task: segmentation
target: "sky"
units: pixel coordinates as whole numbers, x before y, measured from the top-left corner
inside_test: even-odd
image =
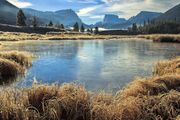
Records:
[[[178,4],[180,4],[180,0],[8,0],[8,1],[17,6],[21,8],[30,8],[43,11],[55,11],[65,9],[71,9],[75,11],[80,17],[82,21],[88,24],[93,24],[99,21],[102,21],[105,14],[113,14],[117,15],[121,18],[125,18],[127,19],[137,14],[141,11],[143,11],[164,12]]]

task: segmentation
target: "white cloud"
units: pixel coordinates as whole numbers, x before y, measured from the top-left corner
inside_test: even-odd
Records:
[[[142,11],[147,11],[160,12],[164,12],[173,7],[179,3],[180,3],[180,0],[101,0],[102,2],[102,4],[90,6],[79,10],[78,15],[81,16],[85,16],[89,18],[89,19],[93,19],[96,18],[100,20],[101,19],[102,21],[102,17],[105,13],[106,14],[110,13],[118,15],[119,17],[128,19],[129,18],[136,15],[137,14]]]
[[[20,8],[25,8],[33,5],[29,2],[23,2],[19,0],[8,0],[9,2],[16,6]]]
[[[77,14],[80,16],[90,16],[92,12],[98,8],[100,6],[95,6],[91,7],[87,7],[79,10],[79,12]]]

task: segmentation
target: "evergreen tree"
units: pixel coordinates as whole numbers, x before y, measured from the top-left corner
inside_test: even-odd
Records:
[[[52,27],[50,26],[53,26],[53,22],[51,20],[48,25],[48,26]]]
[[[65,29],[65,28],[63,24],[59,25],[61,26],[61,29]]]
[[[133,23],[132,27],[132,31],[135,35],[137,33],[138,29],[136,23]]]
[[[26,26],[25,20],[26,22],[26,17],[21,9],[20,9],[17,14],[17,18],[16,25],[21,26]]]
[[[85,30],[83,23],[81,27],[81,32],[84,32]]]
[[[93,33],[93,29],[91,27],[90,32]]]
[[[94,33],[97,34],[98,34],[99,30],[98,26],[97,28],[96,26],[95,29]]]
[[[79,26],[77,22],[76,22],[73,27],[73,30],[77,32],[79,32]]]
[[[87,32],[91,32],[91,30],[89,29],[87,29]]]
[[[37,27],[37,18],[34,16],[33,15],[32,22],[33,27]]]

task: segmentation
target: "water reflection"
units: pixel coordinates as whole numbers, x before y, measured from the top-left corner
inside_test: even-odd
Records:
[[[152,67],[158,60],[165,59],[180,55],[180,44],[153,43],[150,41],[112,41],[102,41],[91,41],[36,41],[32,41],[19,43],[11,45],[10,43],[7,47],[11,46],[11,49],[27,51],[32,52],[39,57],[33,61],[33,67],[29,69],[27,74],[23,81],[16,83],[19,85],[31,85],[32,81],[34,77],[39,81],[43,83],[55,83],[74,82],[82,84],[89,90],[116,90],[122,87],[126,84],[133,80],[137,76],[148,76],[152,74]]]

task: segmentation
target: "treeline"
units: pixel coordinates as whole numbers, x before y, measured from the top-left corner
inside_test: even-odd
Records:
[[[180,33],[180,22],[176,21],[177,20],[165,21],[158,21],[152,20],[154,21],[150,21],[144,22],[144,25],[139,25],[139,26],[135,23],[132,25],[133,26],[128,28],[128,33],[131,34],[153,34],[157,33],[162,34],[176,34]]]
[[[26,22],[28,22],[29,26],[31,26],[35,28],[39,26],[38,23],[39,25],[39,21],[37,17],[35,16],[31,16],[33,17],[28,19],[28,21],[23,11],[20,9],[17,14],[16,25],[19,26],[27,26]],[[72,30],[76,32],[86,32],[84,31],[91,33],[97,34],[99,32],[99,28],[98,27],[86,29],[85,28],[84,24],[76,22],[73,26]],[[44,27],[57,28],[63,30],[65,30],[66,29],[64,25],[62,24],[55,23],[54,25],[53,21],[49,21],[49,23],[43,26],[46,26]]]
[[[30,25],[28,26],[31,26],[35,28],[39,26],[39,22],[40,22],[36,16],[33,16],[27,20],[27,18],[23,11],[23,10],[20,9],[17,14],[16,21],[16,25],[19,26],[26,26]],[[48,21],[50,22],[44,26],[48,27],[52,27],[61,29],[65,29],[64,25],[62,24],[56,23],[55,25],[52,21]],[[27,23],[28,21],[28,25],[27,25]]]

